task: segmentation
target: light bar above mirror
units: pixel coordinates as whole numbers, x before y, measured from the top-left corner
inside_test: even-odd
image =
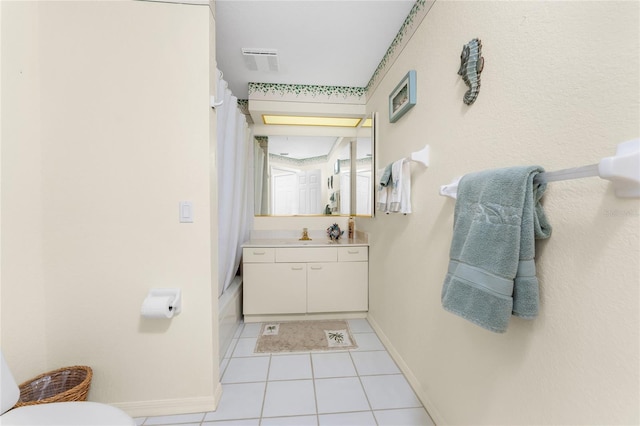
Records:
[[[362,120],[361,118],[341,117],[319,116],[305,116],[283,115],[271,115],[263,114],[262,117],[264,125],[283,125],[306,126],[318,126],[341,127],[350,127],[354,128],[358,127]]]

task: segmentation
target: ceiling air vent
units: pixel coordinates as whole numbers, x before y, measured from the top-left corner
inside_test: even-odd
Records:
[[[279,70],[277,50],[273,49],[243,48],[242,51],[245,64],[249,70],[256,71],[274,72]]]

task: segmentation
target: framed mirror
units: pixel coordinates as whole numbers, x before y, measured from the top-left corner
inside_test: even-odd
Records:
[[[371,216],[373,212],[373,171],[374,147],[372,131],[373,127],[362,127],[353,131],[350,136],[340,135],[332,135],[326,130],[311,136],[307,130],[296,133],[296,129],[288,129],[287,134],[259,135],[254,136],[254,152],[255,172],[254,193],[255,215],[262,216],[335,215],[345,216],[354,215]]]

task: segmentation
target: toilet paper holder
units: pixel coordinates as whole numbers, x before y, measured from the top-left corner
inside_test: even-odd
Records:
[[[147,298],[162,297],[169,297],[173,299],[170,303],[169,308],[173,317],[181,312],[181,289],[177,288],[153,288],[149,290]]]

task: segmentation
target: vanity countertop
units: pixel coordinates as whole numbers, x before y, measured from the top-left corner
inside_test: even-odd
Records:
[[[358,246],[368,246],[369,244],[363,239],[355,239],[341,238],[336,241],[332,241],[327,238],[307,240],[303,240],[282,238],[277,239],[254,239],[244,242],[242,246],[246,248],[253,247],[322,247],[331,247],[335,246],[339,247]]]

